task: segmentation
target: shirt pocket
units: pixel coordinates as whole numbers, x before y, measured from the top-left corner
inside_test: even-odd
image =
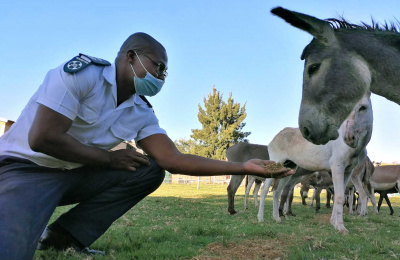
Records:
[[[138,131],[125,125],[118,122],[116,123],[114,123],[111,127],[111,131],[115,137],[123,141],[130,141],[137,137]]]
[[[89,124],[92,124],[98,121],[99,116],[99,112],[98,112],[94,109],[85,105],[86,104],[82,104],[79,110],[78,115],[79,118]]]

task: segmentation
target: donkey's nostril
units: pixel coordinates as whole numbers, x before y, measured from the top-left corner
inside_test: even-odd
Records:
[[[303,127],[303,135],[308,138],[310,136],[310,132],[307,127]]]

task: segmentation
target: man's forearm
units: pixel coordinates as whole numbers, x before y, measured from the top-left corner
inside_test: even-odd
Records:
[[[220,160],[216,160],[188,154],[183,154],[177,158],[174,158],[175,162],[171,161],[171,168],[165,169],[174,174],[180,174],[196,176],[207,176],[224,175],[239,174],[244,172],[243,163],[222,161]]]
[[[41,142],[37,144],[33,147],[31,147],[34,151],[43,153],[61,160],[89,165],[106,166],[110,164],[110,159],[108,151],[97,148],[87,146],[81,143],[69,135],[65,133],[54,137],[43,138]]]

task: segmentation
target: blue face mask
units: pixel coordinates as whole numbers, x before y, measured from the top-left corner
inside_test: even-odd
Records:
[[[142,78],[137,77],[132,65],[130,63],[130,65],[135,76],[134,77],[134,87],[137,94],[147,96],[153,96],[157,94],[161,89],[164,83],[164,80],[158,79],[148,72],[142,63],[137,54],[136,56],[137,56],[139,61],[143,67],[146,71],[146,77]]]

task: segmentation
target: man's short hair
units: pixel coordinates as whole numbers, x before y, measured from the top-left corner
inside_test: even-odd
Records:
[[[130,35],[122,45],[119,52],[121,54],[126,54],[127,51],[132,50],[141,50],[144,52],[150,54],[155,52],[153,51],[160,48],[165,51],[165,49],[162,45],[161,43],[160,43],[151,36],[145,33],[139,32],[131,35]]]

